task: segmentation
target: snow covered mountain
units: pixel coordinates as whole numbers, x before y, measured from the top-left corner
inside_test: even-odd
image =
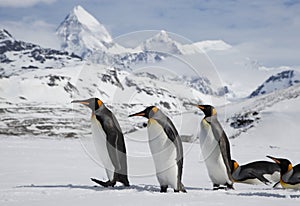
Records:
[[[25,72],[32,70],[43,69],[48,69],[61,68],[66,66],[70,66],[82,61],[80,57],[73,54],[69,54],[68,52],[60,51],[52,49],[44,48],[34,44],[16,40],[13,37],[8,31],[2,29],[0,32],[0,77],[8,77],[12,75],[20,75]]]
[[[287,88],[296,84],[300,83],[300,72],[293,70],[288,70],[275,74],[277,75],[273,75],[270,77],[254,91],[251,93],[249,97],[251,98],[257,96],[270,93],[275,91]]]
[[[69,14],[57,29],[57,35],[61,38],[62,42],[61,46],[64,50],[75,53],[80,56],[84,57],[96,50],[106,51],[113,46],[112,38],[104,26],[97,20],[80,6],[76,6]]]
[[[38,135],[68,137],[78,136],[80,134],[88,133],[88,121],[81,121],[86,118],[86,111],[76,107],[78,124],[73,123],[74,114],[70,103],[71,99],[81,99],[96,96],[102,99],[119,116],[121,125],[126,133],[142,126],[136,122],[128,122],[127,115],[131,112],[136,111],[150,105],[157,105],[168,113],[177,114],[188,109],[187,105],[193,102],[214,102],[220,104],[224,102],[222,95],[217,94],[209,80],[204,78],[193,79],[176,75],[161,74],[155,70],[139,71],[129,71],[115,67],[87,62],[74,54],[70,55],[66,52],[43,48],[37,45],[16,40],[5,30],[0,31],[1,50],[0,103],[4,109],[1,111],[3,119],[0,129],[0,134],[9,135]],[[135,55],[131,54],[125,58],[119,58],[120,62],[115,65],[130,65],[139,60],[131,59]],[[150,52],[146,57],[139,53],[135,57],[149,61],[150,56],[158,61],[156,54]],[[75,132],[79,127],[82,131],[70,134],[63,131],[67,128],[73,128]],[[84,127],[79,126],[81,122],[87,122]]]
[[[178,55],[183,54],[183,53],[180,48],[181,45],[177,42],[169,37],[169,36],[166,31],[162,30],[161,31],[152,37],[146,40],[139,46],[142,50],[147,51],[154,51],[161,52],[169,54],[176,54]]]
[[[225,64],[220,64],[224,69],[220,72],[221,76],[225,73],[225,80],[232,80],[235,84],[216,84],[214,78],[218,81],[219,76],[203,52],[206,51],[210,54],[216,54],[225,55],[227,60],[236,56],[231,46],[222,41],[208,41],[191,44],[178,43],[164,30],[143,41],[133,49],[122,47],[115,43],[103,25],[101,24],[81,7],[77,5],[57,30],[57,34],[61,36],[64,42],[63,51],[42,48],[37,45],[16,40],[5,30],[0,30],[0,84],[0,103],[4,108],[1,112],[5,118],[0,126],[0,133],[10,135],[21,135],[72,136],[89,133],[88,123],[82,127],[82,130],[71,135],[64,131],[69,128],[76,130],[86,118],[86,111],[79,107],[75,106],[77,125],[70,120],[74,117],[70,103],[72,99],[89,98],[93,96],[101,98],[118,116],[124,132],[133,131],[144,126],[138,121],[134,120],[128,121],[127,115],[150,105],[156,105],[174,117],[190,110],[189,104],[202,102],[219,106],[230,102],[225,97],[235,97],[231,85],[249,93],[249,86],[243,86],[249,78],[249,72],[259,80],[263,77],[259,69],[247,68],[241,63],[234,69],[228,69]],[[42,114],[49,117],[45,121],[46,127],[35,120]],[[196,76],[181,75],[191,68]],[[67,50],[74,52],[79,51],[83,59],[74,54],[69,54]],[[235,129],[240,129],[233,118],[231,126]],[[14,129],[13,125],[19,125],[19,130]],[[239,79],[231,78],[239,73]],[[183,61],[174,61],[174,56]],[[241,113],[232,115],[238,118]]]

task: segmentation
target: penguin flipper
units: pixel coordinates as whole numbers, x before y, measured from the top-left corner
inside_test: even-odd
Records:
[[[94,178],[91,178],[92,181],[104,187],[110,187],[108,186],[115,187],[113,186],[117,183],[115,182],[113,182],[109,180],[105,182]]]
[[[279,180],[278,182],[276,182],[273,186],[273,188],[276,188],[280,182]]]
[[[271,184],[271,182],[262,175],[255,175],[257,179],[261,181],[263,183],[267,185]]]
[[[233,180],[231,172],[231,159],[230,144],[227,136],[221,125],[217,119],[215,118],[217,117],[212,118],[212,116],[210,122],[213,134],[219,144],[222,156],[227,170],[227,174],[230,180],[233,182]]]
[[[230,145],[227,137],[224,131],[223,132],[221,135],[221,139],[220,137],[219,142],[221,153],[225,166],[226,166],[227,174],[230,180],[233,182],[233,178],[231,172],[231,160]]]
[[[96,116],[97,120],[101,122],[101,125],[107,136],[106,139],[106,145],[109,157],[110,158],[116,172],[119,172],[121,169],[120,159],[119,156],[120,156],[122,152],[118,150],[117,144],[118,140],[118,138],[122,138],[121,135],[122,135],[121,130],[118,129],[118,127],[117,121],[114,121],[114,118],[108,118],[104,121],[101,121],[100,116],[99,118],[100,114],[95,113],[97,114]],[[117,126],[114,127],[113,125],[117,125]],[[112,113],[108,113],[111,114],[112,116]]]

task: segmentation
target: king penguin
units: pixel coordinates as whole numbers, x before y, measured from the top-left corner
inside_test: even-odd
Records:
[[[148,137],[150,149],[152,154],[155,166],[156,171],[156,175],[161,188],[160,192],[167,192],[168,185],[174,189],[174,192],[186,192],[186,191],[182,182],[183,156],[183,148],[181,140],[179,135],[175,127],[169,118],[160,110],[155,106],[151,106],[140,112],[133,114],[129,115],[129,117],[140,116],[148,118],[147,131],[148,129]]]
[[[269,156],[266,156],[271,159],[277,164],[278,164],[281,169],[280,174],[280,183],[283,188],[289,189],[293,189],[300,190],[300,164],[296,165],[293,167],[290,161],[286,159],[281,158],[277,158]],[[276,186],[275,184],[274,188]]]
[[[243,165],[239,165],[235,160],[232,160],[232,176],[235,182],[250,184],[258,184],[265,183],[263,184],[277,183],[280,179],[280,168],[276,163],[265,161],[259,161],[251,162],[247,164]]]
[[[91,122],[92,130],[92,134],[96,150],[99,156],[106,171],[107,176],[109,180],[105,182],[91,177],[91,180],[105,187],[114,186],[117,182],[121,182],[125,186],[129,186],[129,183],[127,175],[127,163],[126,148],[124,138],[121,129],[117,120],[113,113],[106,107],[100,99],[96,98],[92,98],[85,100],[75,100],[71,103],[78,103],[88,106],[92,111]]]
[[[213,183],[213,190],[224,189],[233,189],[233,179],[231,173],[231,161],[230,146],[229,141],[222,127],[217,118],[217,114],[216,110],[213,106],[209,105],[195,105],[202,110],[205,115],[201,122],[201,128],[199,136],[201,149],[202,153],[208,172],[210,178]]]

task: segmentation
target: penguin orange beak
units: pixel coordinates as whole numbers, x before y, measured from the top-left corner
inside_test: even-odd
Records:
[[[143,111],[141,112],[140,112],[133,114],[132,114],[127,117],[140,116],[144,117],[145,116],[145,112]]]
[[[271,159],[275,162],[275,163],[280,164],[280,162],[277,158],[270,156],[266,156]]]
[[[192,103],[190,105],[197,107],[202,110],[206,108],[202,105],[200,105]]]
[[[202,105],[196,105],[199,109],[204,110],[206,108]]]
[[[74,100],[70,103],[78,103],[86,105],[87,105],[91,104],[85,100]]]

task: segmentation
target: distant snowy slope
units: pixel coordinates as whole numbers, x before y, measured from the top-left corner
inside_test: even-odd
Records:
[[[296,84],[300,83],[300,72],[293,70],[286,70],[270,77],[261,85],[254,91],[250,94],[250,97],[254,97],[260,95],[266,94],[269,93],[282,89],[287,88]]]
[[[29,71],[40,69],[55,69],[78,64],[82,61],[80,57],[72,54],[71,55],[67,52],[46,48],[42,48],[41,46],[26,42],[16,40],[8,31],[2,29],[0,32],[0,77],[8,77],[12,75],[20,75]]]
[[[232,48],[232,46],[221,40],[207,40],[205,41],[197,42],[193,44],[193,45],[206,52],[209,51],[217,51],[226,50]]]
[[[273,107],[279,107],[276,105],[284,105],[281,110],[278,110],[283,112],[282,116],[284,117],[288,114],[284,114],[284,110],[291,108],[290,107],[290,102],[294,104],[300,103],[300,84],[296,84],[296,85],[267,94],[257,96],[252,98],[248,98],[238,102],[229,104],[222,107],[226,112],[221,115],[221,119],[223,119],[223,124],[226,125],[228,133],[231,138],[235,138],[249,131],[255,131],[257,126],[261,125],[264,120],[264,114],[268,114],[266,111]],[[298,115],[293,115],[293,118],[295,118],[295,122],[292,124],[298,125],[299,120],[295,117]],[[295,112],[299,110],[300,109],[295,109]],[[272,113],[268,116],[271,117]],[[276,127],[276,125],[273,126]]]
[[[145,51],[153,51],[162,52],[170,54],[176,54],[178,55],[183,54],[183,53],[180,48],[181,44],[170,38],[166,31],[163,30],[161,31],[152,37],[144,41],[139,47],[140,48]]]

